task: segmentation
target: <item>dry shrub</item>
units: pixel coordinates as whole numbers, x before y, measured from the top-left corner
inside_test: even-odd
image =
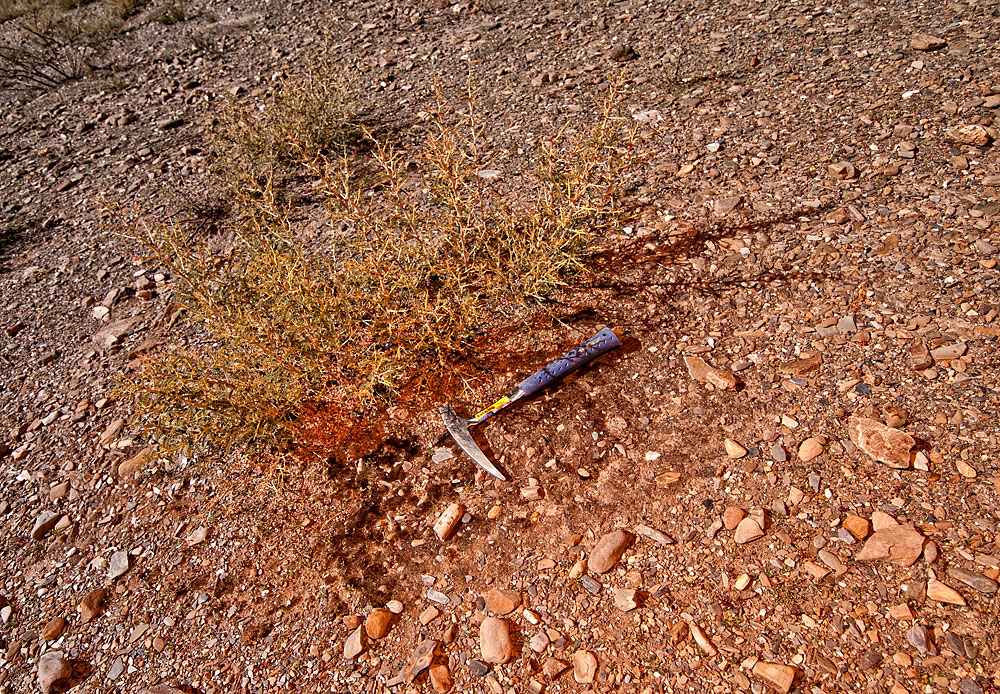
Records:
[[[390,402],[402,384],[428,363],[444,364],[467,353],[485,328],[524,319],[539,308],[539,300],[582,269],[595,238],[625,222],[622,195],[637,160],[638,133],[622,115],[623,94],[616,87],[602,103],[599,120],[566,143],[558,136],[539,148],[535,170],[520,177],[499,177],[484,152],[484,129],[469,100],[460,115],[439,107],[422,148],[412,157],[376,140],[364,161],[327,153],[327,135],[303,142],[291,137],[266,139],[276,167],[281,157],[298,158],[318,181],[316,191],[329,206],[330,233],[318,243],[297,236],[290,210],[279,202],[268,177],[262,185],[249,188],[258,171],[243,149],[226,165],[242,175],[241,221],[225,251],[211,251],[175,224],[141,227],[141,236],[159,262],[170,270],[176,297],[206,329],[212,340],[199,348],[177,348],[148,360],[136,379],[127,385],[153,435],[164,444],[195,443],[226,447],[257,442],[280,443],[296,436],[296,416],[305,401],[326,401],[356,415]],[[272,123],[268,130],[287,134],[290,124]]]
[[[125,21],[135,10],[141,0],[80,0],[53,2],[26,0],[0,6],[0,14],[12,20],[4,28],[3,37],[0,41],[0,86],[37,90],[51,89],[66,81],[80,78],[97,68],[105,66],[111,41],[121,30]]]
[[[278,186],[290,177],[301,173],[301,153],[305,151],[325,154],[341,148],[359,135],[356,106],[349,94],[349,82],[338,67],[316,59],[309,68],[281,81],[273,98],[267,103],[259,105],[251,101],[230,100],[220,115],[219,122],[211,134],[212,149],[215,154],[215,172],[226,186],[238,197],[254,194],[257,189]]]

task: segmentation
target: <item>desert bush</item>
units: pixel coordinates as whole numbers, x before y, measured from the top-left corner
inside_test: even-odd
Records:
[[[261,107],[251,101],[243,101],[233,98],[224,107],[210,135],[212,149],[215,155],[214,172],[234,195],[243,196],[261,188],[278,186],[291,176],[302,173],[301,158],[303,152],[326,154],[339,149],[360,135],[356,103],[350,97],[350,83],[340,69],[330,63],[317,59],[306,69],[280,81],[273,97]]]
[[[49,89],[69,80],[77,79],[104,65],[110,41],[123,27],[125,19],[134,12],[141,0],[104,0],[96,3],[91,0],[62,0],[52,3],[35,2],[13,3],[0,9],[0,15],[8,14],[12,20],[6,27],[0,45],[0,86],[19,87],[30,90]]]
[[[289,124],[268,126],[283,136],[269,141],[272,168],[286,157],[299,160],[316,180],[315,192],[328,205],[329,234],[318,242],[298,235],[291,211],[273,191],[273,169],[263,172],[264,182],[250,188],[262,173],[250,158],[224,162],[246,182],[237,201],[241,216],[229,243],[210,248],[176,224],[138,225],[139,236],[159,263],[169,269],[176,298],[205,329],[211,340],[198,347],[176,348],[148,359],[136,377],[125,385],[153,436],[166,445],[195,444],[228,447],[258,442],[275,443],[294,438],[301,405],[306,401],[331,403],[346,415],[358,415],[391,401],[398,389],[427,364],[445,364],[472,351],[475,339],[491,326],[523,320],[540,307],[539,301],[584,268],[588,252],[607,229],[620,226],[627,215],[621,199],[637,160],[638,133],[622,115],[623,97],[617,88],[603,101],[598,121],[572,138],[555,137],[539,147],[533,171],[520,176],[502,176],[484,150],[484,127],[469,100],[457,115],[440,106],[419,152],[403,152],[375,139],[363,160],[329,152],[326,135],[303,141],[289,135]]]
[[[182,2],[180,3],[169,1],[159,7],[151,13],[149,19],[163,25],[168,26],[185,20],[187,16],[186,4]]]

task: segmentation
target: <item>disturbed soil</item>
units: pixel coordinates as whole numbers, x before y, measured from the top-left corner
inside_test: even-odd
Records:
[[[998,387],[1000,192],[997,117],[1000,100],[1000,8],[994,0],[807,6],[792,2],[381,3],[287,4],[193,0],[173,24],[150,20],[155,7],[143,8],[109,49],[108,67],[43,93],[0,92],[0,361],[0,691],[138,691],[161,684],[187,692],[434,691],[503,692],[836,691],[977,693],[1000,690]],[[187,330],[155,268],[109,225],[104,200],[160,214],[187,214],[204,204],[210,165],[205,133],[227,98],[264,99],[278,79],[319,48],[349,69],[367,112],[404,146],[416,139],[437,89],[458,99],[471,80],[497,156],[512,165],[542,137],[584,127],[608,81],[623,71],[631,116],[654,130],[652,156],[630,194],[641,215],[607,244],[586,285],[561,297],[564,323],[517,342],[516,357],[480,359],[473,388],[456,391],[458,411],[471,412],[604,325],[622,329],[624,347],[484,426],[478,440],[510,478],[501,484],[441,441],[435,402],[415,400],[388,409],[356,443],[329,436],[323,412],[310,413],[308,432],[294,456],[140,458],[128,476],[119,467],[145,450],[140,424],[113,392],[139,354],[180,340]],[[65,685],[38,680],[53,659],[73,670]],[[460,521],[444,542],[432,527],[456,503]],[[428,658],[406,673],[407,658],[429,639]],[[856,431],[859,420],[886,443],[888,454]],[[108,591],[97,610],[77,607],[99,588]]]

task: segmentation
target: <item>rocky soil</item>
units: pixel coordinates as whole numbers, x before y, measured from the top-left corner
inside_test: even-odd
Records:
[[[0,361],[0,692],[438,691],[515,692],[993,692],[1000,690],[998,340],[1000,8],[995,1],[811,5],[789,2],[483,2],[216,3],[194,0],[174,25],[134,18],[115,48],[115,66],[41,94],[0,93]],[[374,118],[392,123],[404,145],[415,135],[436,85],[453,95],[471,78],[496,151],[512,156],[564,124],[581,128],[611,74],[624,69],[633,117],[657,128],[656,155],[634,193],[644,216],[614,240],[621,251],[596,273],[592,294],[574,301],[584,317],[558,341],[529,349],[530,365],[555,355],[604,324],[626,332],[624,348],[483,428],[491,454],[512,479],[499,484],[454,450],[433,445],[440,426],[433,409],[392,411],[394,438],[364,455],[331,454],[274,461],[151,457],[114,385],[140,354],[170,343],[184,327],[162,275],[109,227],[101,199],[167,214],[195,208],[209,179],[204,130],[227,97],[262,99],[280,76],[320,45],[350,69]],[[512,359],[481,384],[467,411],[509,388],[535,367]]]

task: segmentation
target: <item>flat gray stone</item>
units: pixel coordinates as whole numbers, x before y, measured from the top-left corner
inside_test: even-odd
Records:
[[[113,554],[109,562],[108,575],[109,579],[113,580],[125,574],[130,568],[130,557],[126,551],[122,550]]]
[[[980,592],[989,594],[996,593],[998,589],[998,583],[989,577],[960,568],[950,568],[947,573],[950,577]]]
[[[30,533],[31,540],[41,540],[53,529],[61,518],[61,514],[50,511],[42,511],[36,518]]]

